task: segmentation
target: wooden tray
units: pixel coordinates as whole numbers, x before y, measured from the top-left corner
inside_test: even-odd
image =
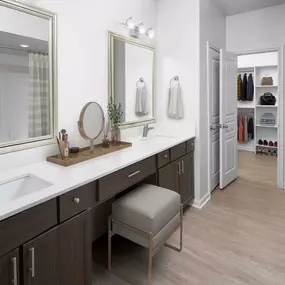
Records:
[[[121,142],[117,145],[112,145],[108,148],[104,148],[103,149],[102,144],[96,145],[94,147],[94,151],[92,154],[90,151],[90,147],[82,148],[79,153],[75,154],[70,154],[70,156],[69,157],[62,160],[59,154],[53,156],[47,157],[47,161],[66,167],[74,165],[85,161],[105,155],[111,153],[127,148],[132,146],[132,143],[125,142]]]

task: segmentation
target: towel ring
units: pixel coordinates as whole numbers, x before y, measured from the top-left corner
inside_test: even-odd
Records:
[[[179,76],[176,76],[172,78],[169,83],[170,87],[172,86],[172,82],[175,81],[179,84],[177,85],[180,85],[179,78]]]
[[[145,85],[145,82],[143,78],[141,78],[137,81],[136,85],[138,89],[139,85],[139,83],[141,83]]]

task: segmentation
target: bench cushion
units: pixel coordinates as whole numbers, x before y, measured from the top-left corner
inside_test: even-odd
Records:
[[[173,191],[152,185],[144,184],[125,196],[114,202],[112,208],[112,214],[114,219],[151,233],[152,233],[153,238],[172,221],[180,212],[181,199],[179,194]]]

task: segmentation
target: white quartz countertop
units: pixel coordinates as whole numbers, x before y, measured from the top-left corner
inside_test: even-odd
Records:
[[[132,140],[133,146],[129,148],[122,150],[69,167],[64,167],[47,162],[43,162],[22,167],[0,173],[0,184],[28,174],[36,176],[51,183],[53,185],[43,190],[42,190],[13,199],[7,203],[1,204],[1,192],[0,195],[0,221],[61,195],[98,179],[119,170],[174,146],[195,137],[194,132],[185,132],[174,136],[158,134],[153,135],[145,140],[140,138]]]

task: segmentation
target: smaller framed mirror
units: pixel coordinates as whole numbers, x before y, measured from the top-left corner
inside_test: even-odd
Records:
[[[102,108],[98,103],[94,102],[88,102],[83,108],[80,114],[78,125],[79,131],[82,137],[85,139],[90,141],[90,151],[93,152],[94,150],[94,142],[101,134],[103,130],[105,123],[105,118],[104,113]]]
[[[125,128],[138,126],[155,122],[155,104],[156,100],[155,91],[155,49],[150,46],[141,44],[138,40],[134,40],[109,32],[109,99],[112,98],[116,104],[121,104],[123,112],[122,122],[119,126]]]

